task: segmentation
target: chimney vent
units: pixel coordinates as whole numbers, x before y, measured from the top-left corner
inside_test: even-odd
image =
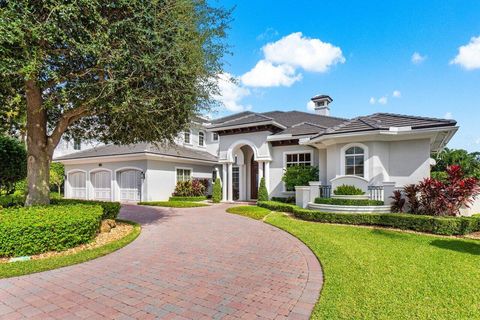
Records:
[[[329,105],[333,100],[330,96],[326,95],[318,95],[312,98],[311,99],[311,100],[314,104],[314,109],[316,114],[324,116],[329,116],[330,114],[330,109]]]

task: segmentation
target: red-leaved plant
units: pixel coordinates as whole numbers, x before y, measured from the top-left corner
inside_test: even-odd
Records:
[[[408,212],[429,215],[445,215],[454,216],[459,215],[461,207],[469,207],[480,193],[480,187],[479,180],[475,178],[465,178],[461,167],[457,165],[453,165],[446,168],[447,178],[445,182],[431,178],[427,178],[417,185],[409,185],[404,188],[405,197],[408,203]]]

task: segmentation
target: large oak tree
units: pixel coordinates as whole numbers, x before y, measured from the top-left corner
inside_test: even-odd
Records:
[[[49,168],[54,150],[63,135],[76,136],[119,144],[172,141],[179,131],[188,125],[192,116],[212,106],[217,89],[215,76],[222,72],[222,57],[226,51],[224,39],[230,12],[210,6],[205,0],[20,0],[11,1],[0,0],[0,118],[5,130],[21,131],[25,127],[28,153],[28,188],[27,205],[49,203]]]

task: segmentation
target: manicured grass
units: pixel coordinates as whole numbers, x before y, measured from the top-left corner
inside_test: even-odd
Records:
[[[141,229],[140,225],[131,221],[117,220],[135,225],[132,232],[123,238],[100,247],[79,252],[71,255],[54,257],[40,260],[32,260],[23,262],[19,262],[0,264],[0,278],[5,278],[35,273],[72,265],[84,262],[106,255],[127,245],[137,238],[140,233]]]
[[[260,220],[270,213],[270,210],[263,208],[255,206],[235,206],[237,207],[232,207],[227,209],[226,212],[241,215],[252,218],[258,220]]]
[[[319,300],[312,315],[312,319],[480,319],[480,291],[478,287],[480,280],[480,242],[476,241],[415,234],[363,227],[331,225],[297,220],[278,213],[271,213],[265,221],[292,234],[308,245],[321,262],[324,274],[324,286]]]
[[[208,204],[198,202],[180,201],[153,201],[151,202],[140,202],[137,204],[141,205],[152,206],[167,207],[180,208],[184,208],[201,207],[208,206]]]

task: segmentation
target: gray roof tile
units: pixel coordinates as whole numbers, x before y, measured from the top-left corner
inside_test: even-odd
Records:
[[[198,150],[177,145],[159,146],[149,143],[137,143],[139,144],[125,145],[105,145],[82,151],[55,158],[56,161],[88,158],[105,156],[120,155],[145,154],[145,153],[169,156],[187,159],[215,162],[219,161],[217,157],[205,151]]]

